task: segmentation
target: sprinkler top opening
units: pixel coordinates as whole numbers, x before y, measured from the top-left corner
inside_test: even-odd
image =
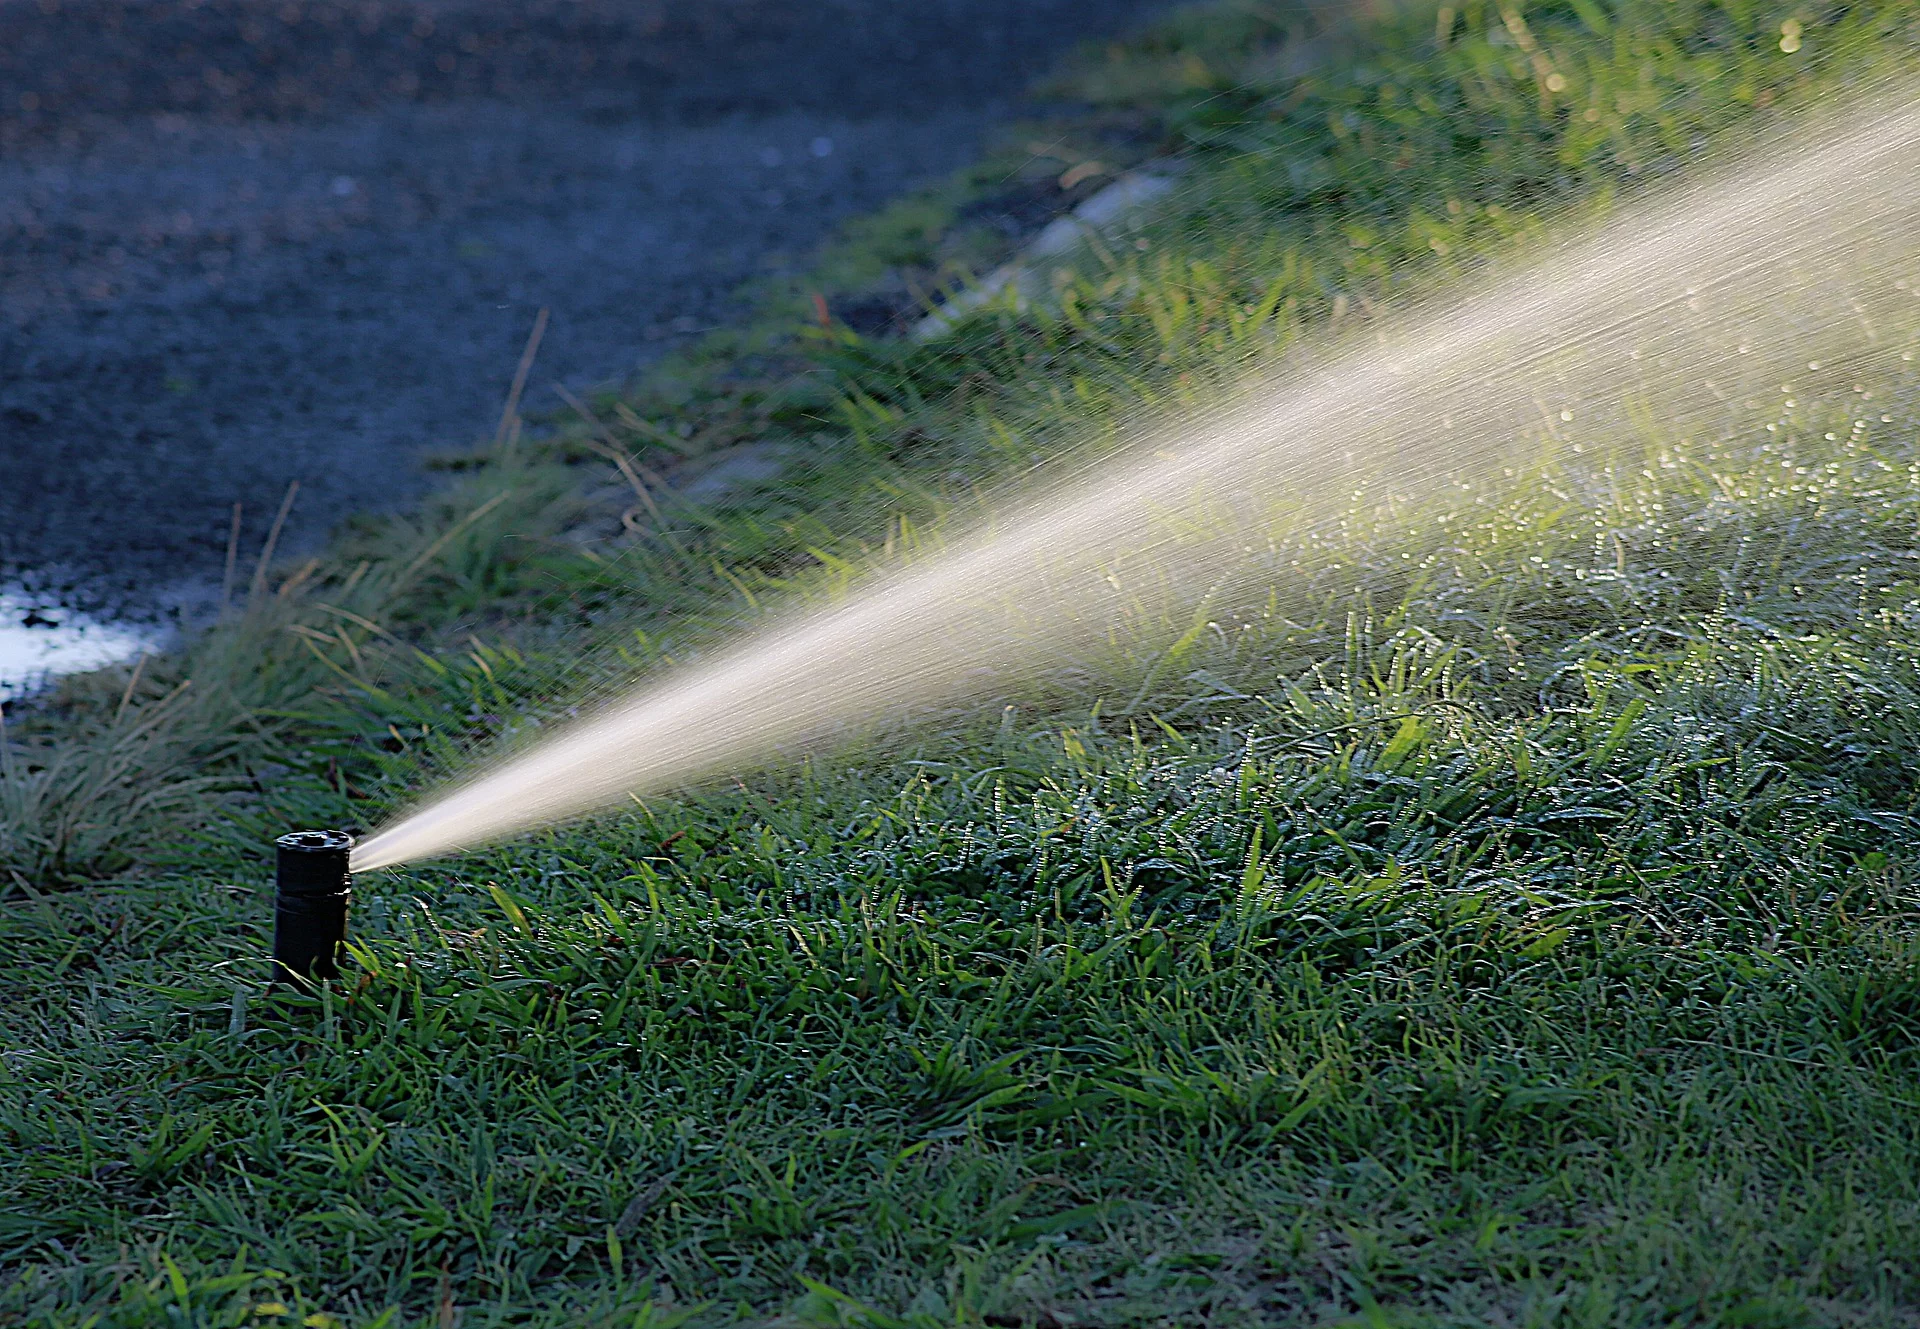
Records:
[[[337,852],[351,849],[353,838],[341,830],[309,830],[286,834],[276,840],[276,847],[282,850],[301,852]]]

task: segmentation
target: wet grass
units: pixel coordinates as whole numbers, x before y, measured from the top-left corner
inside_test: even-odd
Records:
[[[1275,545],[1270,590],[1133,645],[1132,658],[873,745],[358,885],[350,977],[312,1006],[262,994],[268,838],[291,825],[366,825],[475,750],[541,726],[600,689],[689,657],[761,604],[817,595],[964,520],[981,488],[1099,451],[1098,425],[1199,395],[1219,365],[1279,354],[1425,291],[1819,95],[1910,59],[1920,35],[1910,7],[1577,6],[1511,17],[1470,6],[1321,35],[1322,65],[1302,76],[1273,53],[1290,21],[1249,7],[1162,28],[1065,76],[1103,114],[1147,115],[1189,164],[1178,207],[1063,267],[1036,308],[996,307],[928,347],[809,326],[811,289],[767,293],[768,317],[527,456],[483,455],[415,519],[350,533],[323,564],[274,572],[227,627],[184,657],[89,681],[10,723],[0,951],[0,1322],[69,1325],[796,1323],[826,1325],[1121,1323],[1906,1324],[1920,1305],[1920,954],[1915,945],[1915,551],[1920,475],[1911,381],[1806,386],[1736,407],[1716,437],[1645,436],[1412,514],[1358,509],[1337,533]],[[877,221],[821,270],[824,298],[936,284],[954,252],[993,254],[955,205],[923,201]],[[712,509],[678,504],[650,477],[746,438],[803,448],[814,463]],[[882,272],[855,258],[907,232]]]

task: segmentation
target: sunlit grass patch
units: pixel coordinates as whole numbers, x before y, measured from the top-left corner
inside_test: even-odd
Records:
[[[235,1251],[349,1321],[409,1301],[432,1316],[440,1262],[466,1315],[536,1304],[557,1320],[740,1298],[819,1322],[939,1324],[1068,1313],[1131,1321],[1314,1319],[1368,1299],[1483,1321],[1556,1300],[1564,1318],[1771,1314],[1787,1322],[1900,1303],[1913,1242],[1911,1078],[1920,1011],[1911,929],[1912,682],[1909,545],[1918,493],[1910,420],[1840,436],[1833,403],[1800,405],[1725,441],[1649,443],[1643,465],[1561,472],[1461,508],[1446,538],[1421,545],[1384,518],[1287,554],[1288,595],[1214,618],[1125,694],[923,732],[911,746],[669,801],[422,872],[362,879],[353,977],[320,1011],[277,1015],[250,982],[251,837],[351,807],[335,788],[285,783],[160,895],[109,889],[41,902],[13,954],[62,995],[24,1004],[11,1049],[15,1250],[75,1249],[94,1225],[123,1224],[204,1280],[188,1250]],[[105,1296],[114,1264],[61,1266],[40,1254],[15,1295],[23,1307]],[[172,1288],[157,1254],[131,1256],[124,1323],[163,1313]],[[523,677],[492,652],[460,674],[482,703]],[[240,889],[214,890],[209,864],[229,864]]]

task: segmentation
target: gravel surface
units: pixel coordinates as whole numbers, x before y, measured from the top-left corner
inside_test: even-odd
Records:
[[[312,543],[349,511],[401,501],[424,485],[420,453],[468,444],[490,431],[536,309],[553,310],[534,383],[616,378],[730,312],[730,293],[747,277],[818,242],[832,222],[963,164],[993,119],[1013,112],[1021,89],[1076,40],[1103,35],[1159,6],[1152,0],[537,0],[530,3],[263,3],[258,0],[0,0],[0,582],[126,614],[191,602],[220,576],[232,503],[244,504],[246,545],[256,547],[289,481],[302,485],[283,549]]]

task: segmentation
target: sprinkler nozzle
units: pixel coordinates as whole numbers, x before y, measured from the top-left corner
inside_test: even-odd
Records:
[[[349,856],[354,841],[348,834],[331,829],[290,833],[277,839],[276,904],[273,950],[273,980],[288,983],[310,992],[318,982],[338,977],[338,952],[344,940],[351,887]]]

